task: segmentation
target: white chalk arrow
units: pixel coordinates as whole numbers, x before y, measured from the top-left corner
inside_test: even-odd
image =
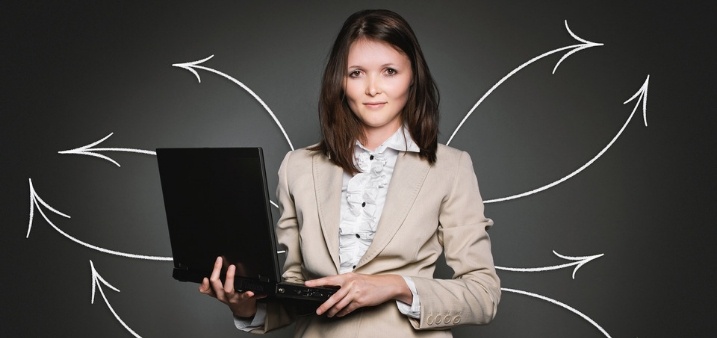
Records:
[[[585,320],[591,324],[601,332],[606,338],[611,338],[611,336],[596,322],[588,316],[573,308],[568,305],[553,299],[537,294],[520,290],[505,288],[501,288],[502,291],[514,293],[524,295],[546,301],[553,304],[557,305],[581,317]]]
[[[187,70],[194,74],[200,84],[202,80],[196,70],[199,69],[211,72],[221,76],[231,81],[249,93],[253,98],[257,100],[268,113],[270,115],[281,131],[292,150],[295,150],[286,132],[276,116],[264,101],[248,87],[244,84],[236,79],[226,74],[211,68],[200,65],[210,59],[215,55],[212,55],[207,58],[191,62],[173,64],[172,66],[182,68]]]
[[[558,53],[566,50],[570,50],[559,59],[552,72],[554,74],[560,64],[569,56],[582,50],[598,46],[602,46],[605,44],[588,41],[577,36],[570,30],[566,19],[565,21],[565,26],[568,32],[573,38],[581,43],[552,50],[535,57],[524,63],[506,75],[485,93],[470,110],[456,128],[446,143],[448,145],[460,129],[461,127],[474,111],[492,92],[509,78],[527,66],[541,59],[556,53]]]
[[[154,151],[126,148],[92,148],[101,143],[113,135],[113,133],[111,133],[103,138],[97,141],[87,145],[73,149],[57,152],[60,154],[72,154],[92,156],[107,160],[113,163],[117,166],[120,167],[119,163],[107,156],[99,153],[97,153],[103,151],[120,152],[124,152],[137,153],[151,155],[157,155]]]
[[[106,296],[103,291],[101,283],[113,290],[117,292],[121,291],[107,282],[96,270],[94,266],[92,261],[90,260],[91,271],[92,275],[92,293],[91,304],[94,304],[95,294],[96,289],[98,289],[104,300],[107,306],[114,316],[120,323],[123,327],[135,337],[141,337],[129,327],[117,314],[110,304]]]
[[[69,235],[60,229],[52,222],[48,219],[40,205],[57,214],[66,218],[70,218],[71,217],[57,210],[52,207],[39,197],[35,190],[31,179],[29,179],[30,199],[30,216],[26,238],[29,238],[34,218],[35,210],[38,211],[49,225],[62,235],[76,243],[91,249],[105,253],[129,258],[162,261],[173,261],[172,257],[149,256],[132,254],[105,249],[79,240]]]
[[[507,271],[520,272],[542,272],[546,271],[557,270],[570,267],[575,266],[573,271],[572,278],[575,279],[575,275],[579,268],[591,261],[601,257],[605,254],[600,254],[589,256],[574,257],[562,255],[553,250],[553,253],[557,256],[563,259],[573,261],[572,263],[567,263],[559,265],[550,266],[546,267],[528,268],[516,268],[504,267],[496,266],[495,268],[499,270]]]
[[[646,128],[647,126],[646,109],[648,88],[650,76],[648,75],[641,87],[632,97],[622,104],[626,104],[636,99],[638,100],[632,112],[622,127],[614,137],[599,153],[586,163],[576,170],[564,177],[551,183],[524,193],[514,195],[502,198],[487,200],[483,203],[489,203],[500,202],[519,198],[527,196],[546,190],[566,181],[581,172],[592,164],[606,152],[611,147],[624,131],[638,109],[642,103],[642,111]]]

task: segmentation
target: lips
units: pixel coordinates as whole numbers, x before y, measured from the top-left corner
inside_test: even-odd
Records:
[[[364,106],[370,109],[377,109],[382,107],[387,103],[385,102],[367,102],[363,103]]]

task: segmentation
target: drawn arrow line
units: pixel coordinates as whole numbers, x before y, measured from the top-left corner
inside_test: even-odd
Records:
[[[107,156],[102,154],[96,153],[102,151],[127,152],[144,154],[153,155],[157,155],[154,151],[126,148],[91,148],[101,143],[114,134],[110,132],[110,134],[103,138],[93,143],[84,146],[69,150],[61,151],[57,152],[60,154],[74,154],[92,156],[107,160],[113,163],[120,168],[120,164]]]
[[[506,75],[485,93],[470,110],[456,128],[446,143],[448,146],[461,127],[479,105],[498,87],[509,78],[519,71],[531,64],[545,57],[565,50],[572,49],[573,50],[565,54],[556,64],[552,72],[553,75],[561,63],[569,56],[582,50],[598,46],[602,46],[605,44],[588,41],[577,36],[571,31],[566,20],[565,21],[565,26],[569,34],[576,40],[581,42],[581,43],[560,48],[547,52],[535,57],[524,63]]]
[[[152,151],[135,149],[125,148],[91,148],[101,143],[114,134],[110,132],[110,134],[103,138],[93,143],[77,148],[71,150],[61,151],[57,153],[64,154],[75,154],[92,156],[104,159],[109,161],[120,167],[119,163],[108,157],[104,155],[92,152],[103,151],[112,151],[129,152],[145,154],[152,155],[156,156],[156,152]],[[278,209],[278,206],[275,202],[271,201],[269,202]],[[57,211],[53,209],[54,212],[58,213]]]
[[[276,116],[264,101],[248,87],[244,84],[236,79],[226,74],[214,69],[199,65],[213,58],[214,54],[204,59],[192,62],[180,63],[173,64],[173,66],[189,70],[197,79],[201,84],[201,80],[199,75],[194,68],[199,69],[215,73],[233,82],[246,91],[260,103],[272,118],[281,131],[292,150],[295,150],[286,132]]]
[[[589,256],[581,256],[575,257],[562,255],[553,250],[554,254],[559,257],[566,260],[570,260],[575,261],[571,263],[567,263],[559,265],[545,267],[529,268],[516,268],[504,267],[496,266],[495,269],[500,270],[518,272],[539,272],[555,270],[566,268],[571,266],[575,266],[573,271],[572,278],[575,279],[575,275],[579,268],[591,261],[603,256],[605,254],[600,254]]]
[[[593,320],[584,314],[568,305],[558,301],[541,295],[520,290],[505,288],[501,288],[501,290],[505,291],[524,295],[540,299],[551,303],[557,305],[570,311],[578,315],[587,321],[595,327],[607,337],[610,338],[612,337],[598,324]]]
[[[99,284],[102,283],[116,292],[120,292],[120,290],[110,284],[98,273],[94,267],[92,260],[90,260],[91,269],[92,275],[92,293],[91,304],[94,304],[95,294],[96,289],[98,289],[104,300],[107,306],[114,316],[126,330],[130,332],[134,337],[141,338],[138,334],[131,329],[118,315],[112,307],[103,291],[102,286]]]
[[[53,212],[63,217],[70,218],[70,216],[60,212],[49,205],[39,197],[35,190],[31,179],[29,179],[30,195],[30,218],[26,238],[29,238],[34,217],[34,210],[36,208],[49,225],[62,235],[76,243],[91,249],[105,253],[129,258],[138,259],[162,261],[173,261],[172,257],[149,256],[143,255],[139,255],[114,251],[99,247],[79,240],[69,235],[60,229],[50,221],[43,211],[40,205],[44,206]]]
[[[512,196],[484,201],[484,203],[492,203],[505,201],[519,198],[534,194],[551,188],[573,177],[588,167],[606,152],[620,136],[626,128],[640,105],[642,102],[642,107],[645,125],[647,127],[646,109],[648,88],[650,76],[649,74],[641,87],[632,97],[622,104],[625,104],[636,99],[637,97],[637,102],[632,112],[622,127],[610,142],[594,157],[582,166],[568,175],[554,182],[533,190]]]

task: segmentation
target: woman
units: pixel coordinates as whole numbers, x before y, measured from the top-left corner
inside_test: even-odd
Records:
[[[237,327],[245,331],[264,332],[296,321],[295,336],[358,337],[386,336],[391,337],[451,337],[450,328],[460,324],[483,324],[493,319],[500,296],[500,284],[494,268],[487,229],[494,223],[483,215],[483,206],[470,157],[467,153],[438,144],[438,93],[414,33],[403,18],[388,10],[368,10],[355,13],[347,19],[335,40],[323,78],[319,109],[323,140],[316,146],[289,152],[280,166],[277,193],[281,216],[277,226],[278,242],[288,251],[283,276],[287,281],[304,283],[308,286],[340,286],[339,290],[310,315],[298,316],[295,308],[274,302],[264,302],[251,292],[237,293],[233,287],[234,266],[229,266],[225,284],[219,278],[223,262],[218,258],[211,277],[203,281],[199,292],[213,296],[229,306],[235,316]],[[435,263],[442,251],[455,274],[452,280],[433,279]]]

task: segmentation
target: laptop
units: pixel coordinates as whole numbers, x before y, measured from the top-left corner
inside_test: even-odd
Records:
[[[224,282],[226,268],[231,264],[236,265],[235,289],[242,292],[249,291],[272,298],[284,298],[315,301],[325,301],[338,289],[327,287],[311,287],[282,281],[276,240],[266,179],[262,148],[161,148],[156,151],[174,265],[173,278],[180,281],[201,283],[203,278],[210,276],[217,256],[224,257],[224,266],[221,278]]]

